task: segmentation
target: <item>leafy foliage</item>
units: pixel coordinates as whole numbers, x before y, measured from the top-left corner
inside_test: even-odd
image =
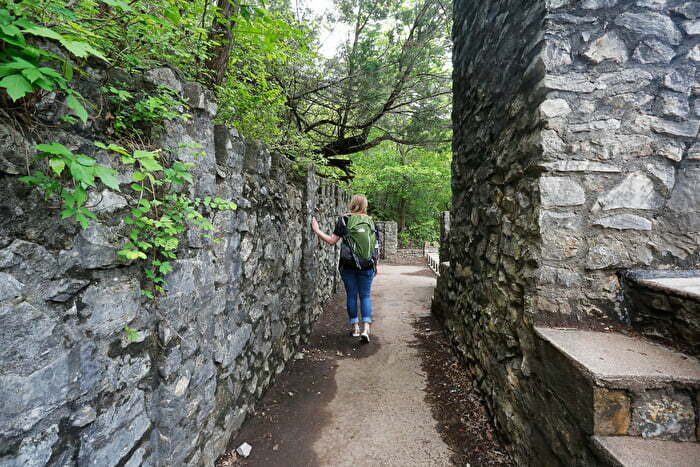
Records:
[[[286,88],[293,79],[294,70],[312,66],[317,55],[310,46],[313,34],[308,27],[295,21],[287,12],[270,13],[258,10],[257,14],[244,23],[238,23],[233,30],[233,47],[229,61],[229,71],[225,82],[216,90],[219,106],[218,122],[234,125],[248,136],[263,141],[272,148],[296,157],[311,152],[310,140],[286,122],[287,110]]]
[[[409,146],[429,147],[450,140],[450,122],[451,94],[449,61],[451,12],[448,3],[438,0],[338,0],[339,20],[351,27],[350,36],[337,57],[323,62],[321,73],[300,75],[295,85],[285,88],[291,120],[298,130],[312,139],[323,155],[329,158],[357,153],[375,147],[386,140]]]
[[[357,174],[352,183],[353,190],[365,194],[368,198],[371,213],[378,218],[398,221],[399,237],[403,245],[419,245],[423,242],[439,242],[439,231],[438,216],[440,212],[449,209],[451,201],[450,174],[451,154],[447,147],[440,150],[428,150],[420,148],[412,148],[396,144],[384,143],[378,147],[355,156]]]
[[[178,235],[186,231],[189,223],[208,233],[214,230],[214,226],[198,209],[202,206],[210,210],[232,210],[237,208],[235,203],[218,198],[191,199],[188,195],[171,191],[173,185],[183,185],[193,182],[189,169],[193,166],[176,160],[166,169],[161,165],[160,154],[156,151],[137,150],[131,154],[122,147],[97,143],[98,147],[120,153],[122,163],[135,169],[131,174],[133,181],[130,187],[136,192],[142,194],[136,205],[131,208],[130,216],[124,218],[124,222],[132,227],[129,234],[129,239],[119,254],[129,260],[139,259],[150,260],[150,265],[144,269],[147,278],[151,281],[153,290],[143,290],[144,295],[152,299],[155,292],[164,292],[164,276],[173,269],[169,261],[177,258],[176,251],[179,245]]]
[[[135,95],[127,90],[113,85],[101,87],[114,107],[113,128],[117,136],[132,139],[136,136],[142,139],[155,139],[159,137],[164,128],[164,122],[177,119],[187,121],[192,117],[181,109],[186,108],[186,104],[175,92],[164,86],[159,86],[154,93],[147,93],[142,90]]]
[[[193,182],[189,169],[193,166],[176,160],[163,167],[163,158],[159,151],[138,150],[131,152],[121,146],[96,142],[97,147],[117,153],[122,165],[132,168],[130,189],[138,195],[136,203],[130,210],[130,215],[123,219],[125,224],[131,226],[127,241],[118,253],[127,260],[149,260],[144,272],[151,285],[142,292],[148,297],[154,299],[156,293],[164,291],[164,276],[173,269],[169,261],[177,258],[176,251],[179,245],[178,235],[186,231],[189,225],[193,225],[206,232],[209,237],[214,229],[213,223],[201,213],[199,209],[216,210],[236,210],[236,203],[218,198],[192,199],[186,194],[173,191],[173,186],[183,186]],[[48,170],[35,172],[19,179],[31,186],[36,186],[42,190],[47,198],[56,198],[62,202],[62,219],[75,218],[83,228],[87,228],[91,219],[97,220],[96,216],[86,205],[89,187],[97,187],[97,182],[114,191],[121,191],[117,171],[109,167],[99,165],[94,158],[81,154],[74,154],[61,143],[36,145],[39,155],[36,160],[48,160]]]
[[[336,0],[335,20],[350,26],[349,37],[336,56],[325,60],[317,54],[319,22],[284,0],[191,0],[23,0],[8,0],[0,13],[0,100],[29,108],[46,92],[57,92],[73,115],[67,121],[87,120],[90,107],[76,89],[88,58],[106,61],[110,68],[136,72],[160,66],[176,67],[183,76],[214,88],[219,110],[217,122],[236,126],[243,132],[294,158],[298,169],[312,162],[323,176],[351,181],[351,163],[357,168],[353,189],[367,193],[376,215],[399,221],[402,239],[407,243],[437,239],[436,214],[449,206],[449,151],[442,144],[451,138],[449,115],[451,104],[449,54],[450,4],[440,0]],[[130,260],[147,258],[152,282],[177,248],[177,238],[190,223],[210,232],[210,222],[202,215],[211,209],[232,208],[224,200],[190,199],[177,187],[192,182],[189,168],[153,147],[167,120],[188,118],[186,103],[170,90],[161,87],[152,92],[127,88],[125,84],[107,81],[102,90],[109,100],[112,135],[120,145],[106,144],[102,146],[120,154],[120,166],[133,170],[135,178],[128,189],[139,193],[139,201],[127,219],[135,230],[121,253]],[[38,162],[46,167],[23,178],[62,203],[62,215],[86,225],[94,215],[86,206],[88,190],[103,186],[119,191],[113,169],[53,143],[39,146]],[[353,161],[337,158],[352,155]]]
[[[0,50],[0,88],[4,88],[10,99],[14,102],[41,91],[62,91],[67,95],[66,104],[84,123],[87,119],[87,111],[81,102],[82,98],[79,93],[69,87],[68,82],[73,78],[74,68],[70,61],[27,42],[27,36],[54,39],[68,52],[78,58],[85,58],[91,55],[104,58],[100,52],[78,37],[62,35],[54,30],[37,24],[24,17],[16,16],[7,9],[0,9],[0,38],[3,46]]]
[[[95,214],[85,207],[88,197],[88,189],[96,186],[97,179],[104,185],[116,191],[120,191],[119,184],[115,170],[109,167],[98,165],[94,158],[81,154],[73,154],[68,148],[58,143],[40,144],[35,147],[39,153],[35,160],[47,159],[50,170],[46,173],[42,171],[36,171],[31,175],[21,177],[20,180],[31,186],[37,186],[44,192],[47,199],[54,195],[62,201],[63,208],[60,215],[64,219],[73,217],[83,228],[87,228],[89,224],[89,219],[96,219]]]

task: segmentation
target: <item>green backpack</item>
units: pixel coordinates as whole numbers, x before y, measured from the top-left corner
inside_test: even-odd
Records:
[[[347,232],[342,241],[350,248],[353,257],[353,261],[358,268],[363,269],[367,269],[374,266],[374,261],[378,248],[378,244],[376,236],[374,223],[370,217],[366,215],[349,215],[346,227]]]

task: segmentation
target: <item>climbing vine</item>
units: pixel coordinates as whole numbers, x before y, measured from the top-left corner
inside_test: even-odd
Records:
[[[165,277],[172,269],[172,261],[178,258],[179,236],[192,227],[198,228],[209,238],[213,237],[214,225],[205,213],[237,209],[236,203],[219,198],[189,196],[187,185],[194,183],[191,170],[195,165],[177,159],[176,154],[145,144],[163,131],[165,121],[177,119],[187,120],[186,105],[175,92],[161,86],[149,94],[143,91],[134,94],[113,84],[101,88],[113,105],[112,134],[134,145],[134,140],[143,143],[139,149],[127,149],[128,144],[94,142],[95,146],[114,155],[113,163],[117,168],[99,164],[95,158],[85,154],[77,154],[58,142],[36,144],[37,155],[32,162],[36,169],[19,180],[40,190],[46,199],[60,204],[61,219],[73,219],[84,229],[99,218],[88,206],[89,190],[105,189],[121,193],[123,184],[133,200],[122,220],[128,231],[118,255],[128,262],[137,261],[142,263],[146,281],[142,285],[142,295],[152,300],[165,291]],[[75,68],[71,61],[27,42],[26,35],[46,38],[61,44],[67,55],[80,59],[91,55],[104,59],[100,51],[72,36],[65,36],[48,27],[40,26],[5,9],[0,9],[0,85],[12,101],[28,105],[42,93],[47,91],[63,93],[65,104],[75,115],[63,119],[73,124],[75,116],[85,123],[89,117],[82,96],[70,86]],[[129,340],[137,340],[139,332],[126,326],[125,331]],[[179,150],[202,148],[195,144],[184,144]],[[198,157],[202,152],[194,152],[189,156]]]

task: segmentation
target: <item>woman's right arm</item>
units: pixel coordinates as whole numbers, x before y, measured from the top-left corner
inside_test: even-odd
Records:
[[[340,237],[334,234],[332,235],[328,235],[321,231],[318,222],[315,217],[312,217],[312,221],[311,223],[312,229],[320,239],[331,245],[335,245],[340,239]]]

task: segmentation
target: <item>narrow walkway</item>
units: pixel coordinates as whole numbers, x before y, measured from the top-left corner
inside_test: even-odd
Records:
[[[375,322],[371,344],[362,346],[349,335],[342,296],[326,309],[326,315],[317,326],[305,351],[299,354],[258,406],[257,414],[245,424],[240,434],[231,444],[231,449],[246,441],[254,447],[249,459],[235,459],[231,455],[220,465],[283,466],[449,466],[451,452],[438,433],[435,420],[425,399],[427,382],[423,372],[413,325],[416,320],[429,314],[430,300],[435,282],[434,276],[423,266],[401,265],[384,265],[373,286]]]

